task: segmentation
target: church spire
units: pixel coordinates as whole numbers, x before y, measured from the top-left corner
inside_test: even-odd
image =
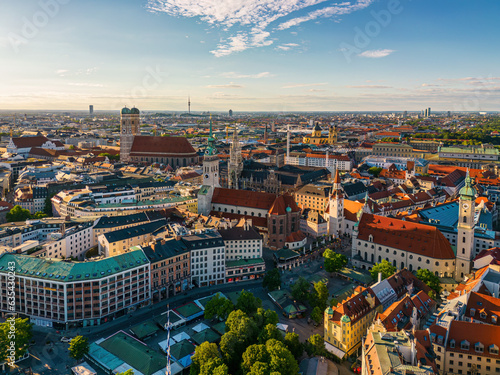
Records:
[[[477,193],[477,191],[473,185],[473,180],[470,176],[469,169],[467,169],[465,180],[465,185],[459,190],[460,199],[471,200],[475,199],[475,197]]]
[[[205,153],[207,155],[216,155],[217,153],[217,151],[214,144],[216,139],[215,138],[213,135],[212,128],[212,116],[210,113],[210,129],[209,133],[208,144]]]

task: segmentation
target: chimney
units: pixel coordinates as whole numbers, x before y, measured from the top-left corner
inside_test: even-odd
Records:
[[[378,274],[378,282],[379,284],[382,280],[382,274],[380,271]]]

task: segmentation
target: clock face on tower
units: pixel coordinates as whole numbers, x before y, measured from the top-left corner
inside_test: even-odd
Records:
[[[465,202],[462,206],[464,210],[468,209],[469,207],[470,206],[466,203]]]
[[[209,177],[208,173],[207,175],[206,173],[205,178],[208,179]]]

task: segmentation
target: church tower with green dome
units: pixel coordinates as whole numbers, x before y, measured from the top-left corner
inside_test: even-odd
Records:
[[[475,200],[477,192],[473,185],[473,181],[469,174],[469,171],[467,170],[464,187],[461,188],[459,192],[459,213],[457,229],[457,248],[455,272],[455,281],[461,281],[468,274],[471,272],[472,266],[472,261],[474,254],[474,238],[475,216]]]
[[[134,107],[130,109],[125,106],[121,111],[120,138],[120,161],[126,162],[130,161],[130,154],[132,146],[134,140],[134,136],[139,135],[140,123],[140,110]]]
[[[211,203],[215,187],[220,187],[219,178],[219,160],[215,144],[216,139],[213,135],[212,126],[212,118],[210,115],[210,129],[208,141],[204,156],[203,165],[203,184],[198,193],[198,214],[207,215],[211,212]]]

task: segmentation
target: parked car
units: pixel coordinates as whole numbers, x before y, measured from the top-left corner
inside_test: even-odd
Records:
[[[73,338],[63,337],[60,339],[61,342],[66,343],[70,343],[72,339]]]

